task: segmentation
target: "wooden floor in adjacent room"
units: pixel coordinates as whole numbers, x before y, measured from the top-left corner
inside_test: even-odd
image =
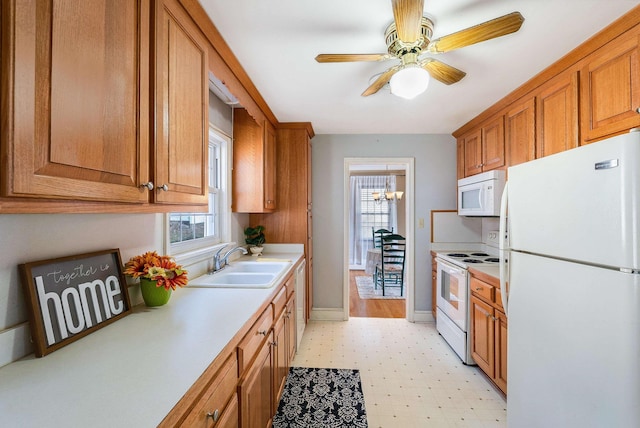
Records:
[[[350,311],[349,316],[355,317],[390,318],[406,318],[406,299],[360,299],[358,292],[355,277],[358,276],[366,275],[364,271],[360,270],[350,270],[349,274],[350,294]]]

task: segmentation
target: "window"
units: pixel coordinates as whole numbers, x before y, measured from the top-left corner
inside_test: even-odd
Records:
[[[228,183],[230,138],[211,126],[209,131],[208,168],[208,176],[209,208],[208,213],[174,213],[168,214],[168,242],[171,254],[183,253],[210,246],[225,241],[224,231],[228,229],[227,224],[229,215],[228,190]]]
[[[372,193],[377,192],[383,194],[385,190],[384,186],[380,188],[374,187],[364,187],[360,195],[361,215],[360,225],[361,229],[361,235],[364,241],[369,241],[367,247],[373,247],[373,239],[372,230],[377,230],[381,228],[391,230],[390,211],[390,204],[384,199],[380,204],[374,201]]]

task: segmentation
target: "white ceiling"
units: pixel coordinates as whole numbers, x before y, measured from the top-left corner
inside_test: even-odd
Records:
[[[434,21],[434,39],[514,11],[520,11],[526,20],[519,32],[440,55],[438,59],[466,72],[466,77],[457,84],[447,86],[432,79],[427,91],[413,100],[404,100],[390,94],[387,87],[369,97],[359,95],[368,87],[371,77],[394,65],[398,61],[319,64],[314,59],[318,53],[385,53],[384,31],[393,18],[391,0],[226,0],[199,0],[280,122],[311,122],[317,134],[412,134],[451,133],[581,43],[638,4],[639,0],[425,0],[425,14]]]

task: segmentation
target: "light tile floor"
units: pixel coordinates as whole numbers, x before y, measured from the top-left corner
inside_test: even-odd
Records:
[[[312,321],[308,323],[298,352],[293,362],[293,366],[360,369],[369,427],[402,428],[442,427],[451,428],[465,427],[484,428],[506,427],[506,401],[494,388],[477,367],[465,366],[437,332],[434,323],[411,323],[403,319],[363,318],[351,318],[346,322]]]

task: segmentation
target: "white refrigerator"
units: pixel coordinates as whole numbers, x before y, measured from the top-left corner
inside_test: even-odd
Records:
[[[502,238],[501,285],[508,323],[508,367],[507,420],[509,428],[584,428],[595,427],[640,428],[640,131],[626,134],[512,167],[508,168],[508,183],[503,199],[500,231]]]

